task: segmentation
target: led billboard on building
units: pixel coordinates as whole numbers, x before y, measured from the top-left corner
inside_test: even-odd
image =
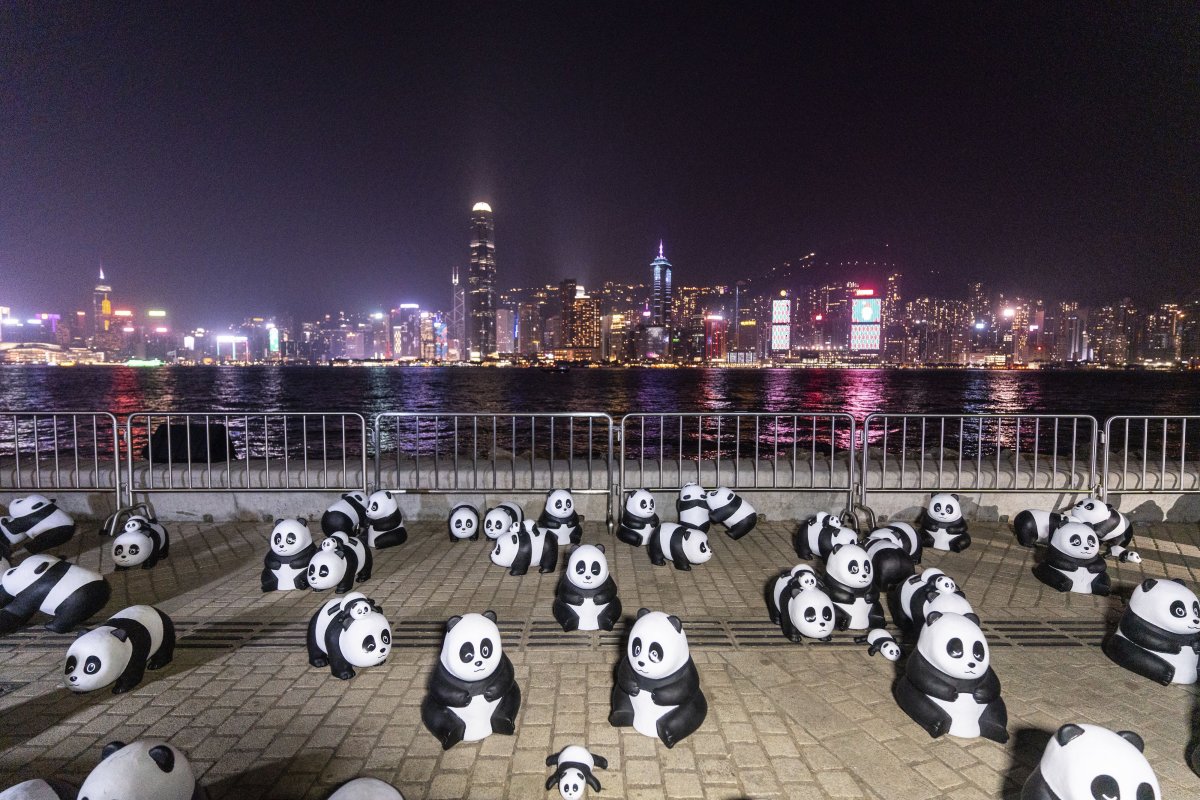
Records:
[[[876,324],[852,324],[851,333],[850,350],[855,351],[864,351],[879,350],[881,346],[881,326]]]
[[[791,301],[787,299],[775,299],[772,304],[772,324],[790,324],[791,320]]]
[[[852,322],[864,324],[878,324],[881,320],[881,300],[877,298],[869,299],[855,298],[852,303]]]

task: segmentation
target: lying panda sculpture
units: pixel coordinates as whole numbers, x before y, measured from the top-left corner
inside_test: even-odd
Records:
[[[1126,548],[1131,544],[1133,536],[1133,525],[1129,518],[1110,505],[1092,496],[1079,501],[1071,509],[1070,516],[1074,519],[1089,525],[1094,529],[1107,550],[1107,554],[1123,562],[1140,563],[1141,557],[1137,552]]]
[[[688,483],[681,487],[675,504],[679,523],[701,530],[706,533],[710,530],[711,520],[706,491],[696,483]]]
[[[45,627],[54,633],[65,633],[100,611],[111,597],[111,587],[107,580],[99,574],[50,555],[30,555],[16,566],[6,570],[0,580],[0,636],[15,631],[39,611],[52,617]]]
[[[176,632],[171,619],[159,609],[146,605],[136,605],[120,611],[100,626],[76,638],[67,651],[65,670],[67,688],[78,693],[89,692],[113,684],[112,694],[120,694],[135,688],[143,679],[146,670],[157,670],[171,663],[176,642]]]
[[[757,512],[750,503],[727,487],[720,487],[707,493],[706,498],[710,519],[725,526],[727,535],[734,540],[742,538],[756,526],[758,519]]]
[[[0,517],[0,555],[9,556],[12,546],[23,543],[26,550],[32,554],[41,553],[51,548],[64,544],[72,538],[77,527],[69,515],[58,507],[55,501],[36,494],[14,500],[9,504],[9,516]]]
[[[359,535],[366,523],[368,499],[362,491],[356,491],[342,494],[322,515],[320,523],[323,534],[327,536],[339,531],[353,535]]]
[[[596,768],[607,769],[608,763],[604,757],[592,753],[581,745],[569,745],[558,753],[547,757],[546,765],[556,767],[555,771],[546,781],[547,792],[557,784],[563,800],[579,800],[584,796],[587,786],[598,792],[602,789],[599,779],[593,774]]]

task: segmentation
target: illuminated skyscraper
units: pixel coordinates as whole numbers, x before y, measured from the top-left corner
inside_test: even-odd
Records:
[[[658,257],[652,261],[652,284],[653,288],[652,309],[652,326],[671,327],[672,289],[671,263],[664,257],[662,241],[660,241]]]
[[[109,330],[112,316],[112,308],[109,295],[112,291],[111,286],[106,281],[102,265],[99,271],[99,280],[93,291],[93,335],[105,333]]]
[[[496,353],[496,270],[494,252],[494,222],[490,205],[480,201],[472,208],[472,233],[466,291],[466,344],[470,360],[477,361]]]

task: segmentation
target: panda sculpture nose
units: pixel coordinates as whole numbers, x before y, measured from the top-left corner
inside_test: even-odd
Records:
[[[482,660],[478,660],[475,662],[475,666],[482,666],[483,662]]]
[[[968,662],[967,666],[972,669],[976,666],[975,662]]]
[[[73,675],[69,678],[70,682],[74,683],[78,681],[78,677]]]
[[[638,666],[640,667],[644,667],[644,662],[642,661],[638,661]]]

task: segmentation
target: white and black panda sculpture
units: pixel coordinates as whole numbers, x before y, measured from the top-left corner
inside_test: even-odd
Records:
[[[708,506],[710,519],[725,526],[727,535],[734,540],[742,538],[756,526],[758,519],[757,512],[750,503],[727,487],[720,487],[706,493],[706,502]]]
[[[536,522],[537,526],[543,533],[554,536],[559,547],[564,547],[570,544],[580,544],[582,537],[582,530],[579,516],[575,509],[574,500],[570,492],[564,489],[554,489],[547,493],[543,510]]]
[[[945,734],[963,738],[983,737],[1001,743],[1007,742],[1007,711],[1001,695],[1001,685],[990,663],[990,651],[975,616],[933,612],[927,618],[918,640],[916,650],[908,657],[904,673],[894,686],[894,695],[900,707],[935,739]]]
[[[935,612],[968,615],[974,612],[964,593],[953,579],[938,568],[931,568],[909,578],[888,596],[894,623],[904,631],[916,634],[925,624],[928,616]]]
[[[783,634],[791,641],[799,644],[806,638],[821,641],[828,640],[837,626],[836,609],[833,602],[824,590],[817,587],[801,588],[800,583],[792,583],[781,599],[783,605],[779,620]]]
[[[336,597],[325,603],[312,617],[308,626],[306,641],[310,665],[319,668],[328,666],[333,677],[347,681],[355,675],[354,667],[363,668],[378,666],[386,660],[391,650],[391,626],[378,605],[361,593],[352,592],[342,597]]]
[[[580,800],[585,794],[587,786],[600,793],[602,786],[593,771],[598,768],[607,769],[608,763],[604,757],[590,752],[585,747],[578,745],[569,745],[559,752],[548,757],[545,765],[556,767],[555,771],[546,781],[547,792],[557,784],[563,800]]]
[[[1053,532],[1043,561],[1033,568],[1033,574],[1042,582],[1060,592],[1070,592],[1106,596],[1111,593],[1111,585],[1107,570],[1107,565],[1100,551],[1099,537],[1091,527],[1081,522],[1068,522]]]
[[[952,552],[961,552],[971,545],[971,540],[958,495],[950,493],[939,493],[932,495],[926,507],[922,511],[917,524],[921,531],[922,546]]]
[[[120,611],[100,626],[76,638],[67,651],[65,670],[67,688],[78,693],[93,691],[113,684],[112,694],[121,694],[134,688],[143,680],[146,669],[157,670],[171,663],[176,642],[176,632],[171,619],[159,609],[148,605],[135,605]]]
[[[139,800],[205,800],[207,794],[198,784],[190,764],[183,753],[169,744],[153,740],[140,740],[127,745],[119,741],[111,742],[103,748],[101,761],[89,774],[79,790],[78,800],[123,800],[127,798]]]
[[[355,582],[370,580],[373,564],[371,550],[358,538],[342,532],[336,532],[324,540],[308,564],[307,580],[310,587],[317,592],[333,588],[340,594],[350,592]]]
[[[681,487],[675,504],[679,523],[708,532],[711,524],[709,508],[707,501],[707,493],[702,487],[695,483],[688,483]]]
[[[402,794],[392,786],[379,779],[368,777],[354,779],[340,786],[334,793],[329,796],[328,800],[404,800]]]
[[[454,542],[468,540],[475,541],[479,539],[481,525],[478,512],[474,506],[465,503],[456,505],[451,511],[447,522],[450,541]]]
[[[1096,531],[1108,554],[1122,562],[1140,563],[1142,557],[1135,551],[1128,549],[1133,537],[1133,525],[1127,516],[1097,498],[1089,497],[1076,503],[1071,509],[1070,516],[1074,519],[1089,525]]]
[[[461,741],[479,741],[493,734],[512,735],[515,731],[515,722],[521,703],[521,694],[511,662],[504,652],[494,612],[487,611],[482,614],[469,614],[453,617],[446,623],[446,633],[438,663],[432,675],[421,709],[422,722],[447,750]]]
[[[834,547],[827,559],[823,585],[835,608],[836,626],[838,630],[864,630],[883,627],[886,623],[882,606],[879,599],[879,592],[874,583],[872,563],[865,550],[857,544],[838,545]]]
[[[880,653],[887,661],[897,662],[903,654],[901,647],[885,628],[871,629],[865,636],[856,638],[856,642],[868,644],[868,655],[873,656]]]
[[[784,598],[794,587],[797,591],[810,588],[819,588],[819,579],[814,569],[809,564],[798,564],[789,570],[782,570],[777,577],[768,579],[764,591],[764,598],[771,623],[780,624],[781,620],[781,613],[786,604]]]
[[[647,544],[650,539],[657,535],[660,520],[656,512],[654,496],[642,488],[631,494],[626,501],[617,532],[617,539],[633,546],[641,546]]]
[[[484,533],[490,539],[495,539],[507,532],[515,525],[524,525],[524,514],[522,509],[518,504],[506,501],[488,511],[485,516],[483,524]]]
[[[669,522],[663,522],[659,527],[657,535],[650,540],[647,546],[650,561],[656,566],[666,565],[668,556],[677,570],[688,571],[692,565],[703,564],[712,558],[712,551],[708,536],[700,530]]]
[[[1200,664],[1200,599],[1180,581],[1148,578],[1135,588],[1116,630],[1103,644],[1104,653],[1117,664],[1163,685],[1174,683],[1189,685],[1197,683]]]
[[[100,611],[111,597],[111,585],[100,574],[69,563],[52,555],[40,554],[27,557],[17,565],[6,570],[0,580],[0,635],[11,633],[30,620],[38,610],[52,618],[45,626],[47,630],[57,633],[66,633]]]
[[[915,562],[897,533],[889,528],[881,528],[872,532],[863,544],[873,566],[873,574],[876,587],[882,591],[890,591],[915,573]]]
[[[827,558],[834,547],[840,544],[858,544],[858,534],[853,530],[842,526],[840,517],[826,512],[819,512],[803,521],[793,536],[793,547],[801,558],[810,560]]]
[[[339,531],[352,535],[360,535],[366,523],[367,517],[366,511],[368,502],[367,496],[361,490],[342,494],[322,515],[320,523],[323,534],[327,536]]]
[[[1065,513],[1035,509],[1026,509],[1019,512],[1013,519],[1013,526],[1015,537],[1020,545],[1026,547],[1033,547],[1038,544],[1047,544],[1053,531],[1072,520],[1070,513]]]
[[[552,533],[548,533],[531,520],[527,520],[521,525],[514,524],[510,529],[509,533],[496,539],[490,554],[491,561],[498,566],[509,568],[510,575],[517,576],[525,575],[533,564],[537,564],[539,573],[553,572],[557,569],[558,553],[558,540]]]
[[[1161,791],[1157,778],[1143,754],[1144,744],[1140,736],[1130,731],[1113,732],[1100,726],[1071,723],[1061,726],[1048,743],[1038,766],[1025,782],[1019,800],[1161,800]]]
[[[14,500],[9,505],[9,516],[0,517],[0,532],[3,536],[3,550],[0,555],[8,555],[11,551],[11,547],[23,543],[26,550],[34,555],[68,542],[75,534],[76,524],[68,514],[59,508],[54,500],[36,494]]]
[[[278,591],[301,590],[310,588],[308,580],[308,567],[317,549],[312,539],[307,520],[303,518],[277,520],[270,536],[270,549],[264,559],[264,568],[261,575],[261,588],[264,593]]]
[[[365,536],[366,544],[372,549],[384,549],[404,544],[408,537],[400,508],[396,499],[396,493],[389,490],[381,490],[370,494],[366,508],[366,531]]]
[[[53,779],[47,780],[37,779],[23,782],[0,792],[0,800],[76,800],[78,791],[74,786]]]
[[[157,565],[159,561],[169,555],[169,536],[165,528],[154,519],[134,514],[126,520],[122,531],[116,538],[111,548],[111,554],[118,570],[129,569],[139,565],[144,569],[150,569]]]
[[[669,749],[697,730],[706,718],[708,707],[680,620],[675,616],[642,608],[629,633],[625,653],[617,667],[611,697],[610,724],[615,727],[632,727],[643,735],[659,738]]]
[[[569,555],[566,568],[559,581],[552,609],[553,615],[565,631],[583,630],[588,631],[600,630],[611,631],[621,616],[622,606],[617,594],[617,587],[610,573],[603,545],[586,544],[575,547]]]

